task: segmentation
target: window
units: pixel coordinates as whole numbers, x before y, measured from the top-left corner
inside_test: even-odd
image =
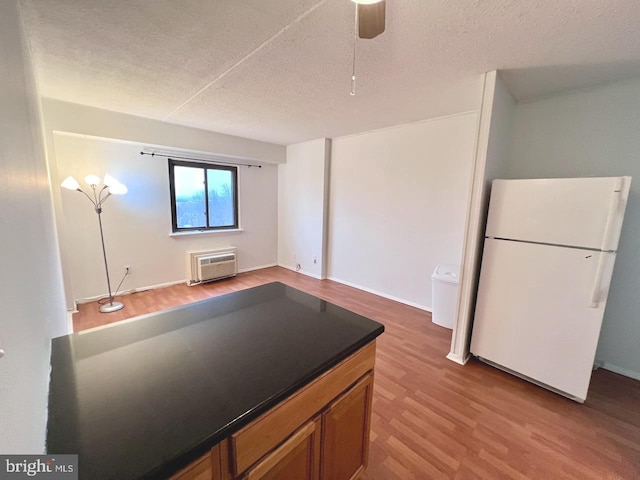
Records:
[[[237,167],[181,161],[169,159],[169,171],[172,219],[173,232],[230,229],[238,229],[238,194]]]

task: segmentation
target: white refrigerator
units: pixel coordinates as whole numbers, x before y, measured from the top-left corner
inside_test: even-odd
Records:
[[[586,399],[631,181],[631,177],[607,177],[602,178],[539,179],[531,180],[495,180],[492,186],[476,308],[471,341],[471,352],[484,361],[579,402]]]

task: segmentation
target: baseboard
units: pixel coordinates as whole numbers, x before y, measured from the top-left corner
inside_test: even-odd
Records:
[[[452,352],[449,352],[451,353],[447,354],[446,358],[452,361],[461,365],[465,365],[468,361],[470,357],[470,355],[463,356]]]
[[[606,362],[597,360],[594,364],[598,367],[612,372],[618,374],[637,380],[640,380],[640,372],[636,372],[636,371],[617,366]]]
[[[185,283],[186,285],[187,279],[172,281],[148,286],[138,287],[120,292],[119,292],[118,296],[127,295],[144,291],[162,288]],[[83,298],[75,300],[76,305],[94,302],[103,298],[107,298],[108,294]],[[238,273],[243,273],[255,270],[277,266],[279,266],[275,263],[240,269],[239,268]]]
[[[282,264],[278,264],[280,267],[299,273],[303,274],[307,276],[321,280],[324,278],[319,275],[309,272],[301,269],[299,270],[294,267],[288,265]]]
[[[413,307],[432,313],[432,308],[413,302],[391,295],[350,282],[345,281],[334,277],[326,277],[330,280],[361,290],[404,304]]]
[[[139,287],[127,290],[120,292],[118,292],[118,296],[128,295],[144,291],[162,288],[180,284],[186,283],[186,279],[174,281],[158,284],[147,286]],[[108,294],[107,293],[97,296],[87,297],[75,300],[76,304],[83,304],[97,301],[104,298],[108,298]]]
[[[238,270],[238,273],[244,273],[256,270],[278,266],[278,264],[276,263],[270,263],[272,264],[267,264],[258,266],[245,268],[241,269]]]
[[[73,323],[73,314],[78,312],[77,307],[77,305],[75,309],[70,309],[66,311],[67,319],[67,334],[71,334],[74,332]]]

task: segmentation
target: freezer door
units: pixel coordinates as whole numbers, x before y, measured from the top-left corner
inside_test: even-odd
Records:
[[[618,242],[631,181],[631,177],[606,177],[600,178],[515,180],[493,180],[486,234],[487,237],[512,239],[549,244],[563,245],[612,251],[617,250]]]
[[[615,254],[509,241],[488,239],[485,244],[471,346],[472,353],[581,400],[586,398],[602,321]]]

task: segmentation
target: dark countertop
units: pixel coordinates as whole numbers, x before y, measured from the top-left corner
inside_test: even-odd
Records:
[[[164,478],[205,453],[209,449],[381,334],[385,330],[381,324],[280,283],[261,286],[140,317],[114,325],[57,338],[52,341],[52,362],[47,433],[47,453],[52,454],[79,453],[79,479],[118,480]]]

